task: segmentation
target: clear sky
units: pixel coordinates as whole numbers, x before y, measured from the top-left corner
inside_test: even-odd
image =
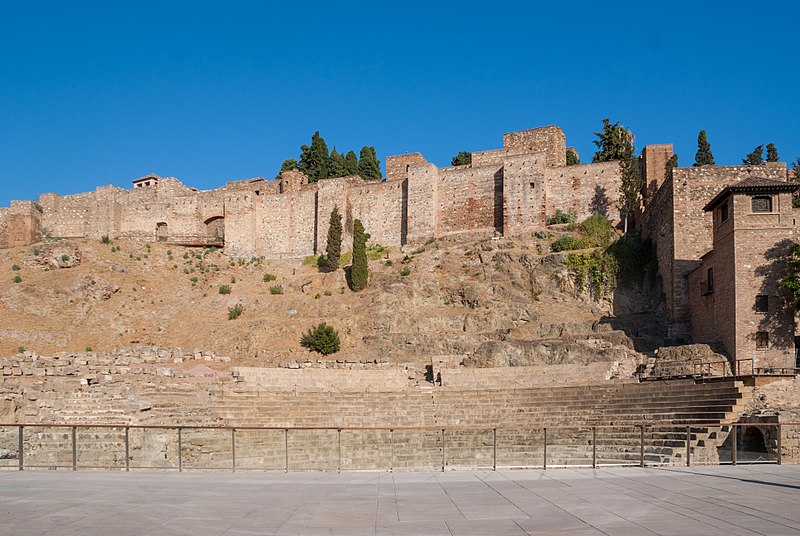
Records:
[[[2,2],[0,15],[0,207],[14,199],[35,199],[43,192],[76,193],[107,184],[130,187],[130,180],[150,172],[177,177],[190,186],[206,189],[254,176],[274,177],[283,159],[296,156],[315,130],[340,151],[374,145],[382,162],[387,155],[418,151],[441,167],[457,152],[500,148],[503,133],[550,124],[560,125],[585,162],[591,159],[594,135],[606,116],[635,132],[637,150],[649,143],[674,143],[683,166],[693,163],[698,129],[706,129],[718,164],[736,164],[757,145],[774,141],[784,162],[800,157],[800,2],[467,2],[211,2]]]

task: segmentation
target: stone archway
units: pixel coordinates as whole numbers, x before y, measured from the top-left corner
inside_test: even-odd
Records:
[[[767,453],[764,434],[758,427],[752,426],[746,428],[741,432],[742,436],[739,442],[739,448],[743,451],[755,453]]]
[[[206,239],[209,244],[217,245],[221,246],[224,245],[224,217],[220,216],[215,216],[208,219],[204,222],[206,227]]]

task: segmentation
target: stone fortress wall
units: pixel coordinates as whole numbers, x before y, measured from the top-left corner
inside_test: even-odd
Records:
[[[437,168],[418,153],[387,157],[387,180],[376,182],[364,181],[357,176],[329,179],[312,184],[298,171],[283,172],[278,181],[255,179],[231,182],[216,190],[200,191],[186,186],[176,179],[149,175],[136,180],[131,190],[106,185],[92,192],[63,196],[44,193],[37,204],[15,201],[10,209],[0,209],[0,246],[30,244],[41,233],[55,237],[121,238],[198,245],[223,245],[232,256],[283,258],[300,257],[324,251],[330,210],[336,205],[344,217],[345,243],[350,241],[354,219],[362,219],[372,242],[392,247],[460,233],[515,236],[542,226],[555,210],[574,211],[581,218],[592,214],[592,201],[602,198],[599,203],[612,219],[618,219],[619,165],[615,162],[585,165],[565,166],[566,138],[559,127],[551,126],[506,134],[502,149],[474,153],[471,165]]]

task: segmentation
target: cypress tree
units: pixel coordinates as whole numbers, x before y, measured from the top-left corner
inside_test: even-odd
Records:
[[[355,153],[352,150],[347,153],[345,157],[346,169],[347,175],[358,175],[358,159]]]
[[[758,145],[752,152],[747,154],[745,159],[742,160],[743,164],[748,165],[761,165],[764,163],[763,154],[764,145]]]
[[[778,162],[779,158],[777,149],[773,143],[770,143],[766,145],[767,155],[766,162]]]
[[[566,164],[567,166],[580,164],[580,160],[576,152],[571,148],[566,148]]]
[[[338,269],[341,254],[342,232],[342,219],[337,207],[335,205],[331,212],[330,217],[329,230],[328,228],[325,262],[323,270],[328,272],[332,272]]]
[[[316,182],[319,180],[328,178],[329,174],[329,157],[327,145],[317,130],[312,136],[311,146],[301,145],[301,156],[298,168],[307,175],[310,183]]]
[[[377,158],[374,147],[363,146],[361,150],[358,166],[358,173],[364,180],[381,180],[380,162]]]
[[[629,215],[634,213],[641,205],[641,198],[642,180],[638,160],[635,155],[634,138],[633,133],[618,122],[611,124],[609,118],[604,118],[602,131],[594,134],[600,139],[593,141],[599,150],[593,157],[593,162],[619,161],[621,170],[621,182],[619,204],[622,212],[625,216],[625,232],[627,232]]]
[[[713,165],[715,164],[714,158],[711,149],[710,144],[707,140],[707,136],[705,130],[700,130],[698,136],[698,149],[696,153],[694,166]]]
[[[472,155],[470,152],[460,151],[456,156],[452,157],[451,162],[451,166],[457,166],[471,164],[472,160]]]
[[[348,175],[346,163],[344,155],[338,152],[334,145],[334,147],[330,155],[329,176],[331,178],[343,177]]]
[[[367,236],[362,223],[359,219],[355,219],[353,229],[353,252],[350,279],[351,290],[355,292],[359,291],[366,287],[368,280],[368,265],[366,253],[366,246]]]

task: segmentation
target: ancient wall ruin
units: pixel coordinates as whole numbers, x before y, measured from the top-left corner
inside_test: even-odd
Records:
[[[344,250],[349,247],[354,219],[361,219],[373,242],[393,247],[459,233],[517,236],[542,226],[557,209],[575,212],[581,220],[599,209],[614,219],[620,179],[618,163],[565,166],[565,135],[558,127],[550,126],[505,134],[502,149],[474,153],[471,165],[441,168],[427,162],[419,152],[386,158],[387,180],[372,183],[353,176],[311,183],[299,170],[284,171],[276,182],[254,179],[227,183],[224,187],[207,191],[194,190],[175,179],[150,175],[134,180],[134,188],[126,190],[112,186],[100,187],[93,192],[64,196],[48,194],[41,196],[41,224],[45,233],[55,237],[123,238],[191,245],[223,245],[233,257],[301,257],[324,251],[330,212],[335,205],[344,218]],[[33,243],[35,236],[6,210],[0,213],[1,244]]]

